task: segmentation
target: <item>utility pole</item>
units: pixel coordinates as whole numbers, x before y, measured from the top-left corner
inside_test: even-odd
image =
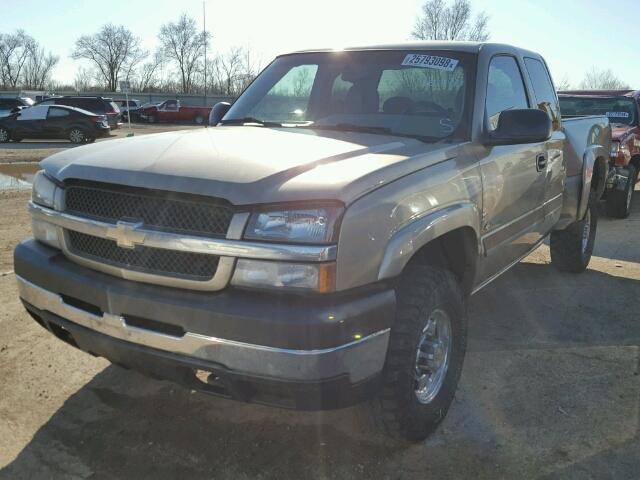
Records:
[[[206,13],[205,0],[203,0],[203,31],[204,53],[204,106],[207,107],[207,51],[206,46],[207,48],[206,25]]]

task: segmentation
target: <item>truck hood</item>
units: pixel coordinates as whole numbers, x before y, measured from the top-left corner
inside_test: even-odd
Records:
[[[612,125],[612,140],[617,141],[619,141],[626,136],[629,132],[635,128],[636,127],[626,126],[619,126],[613,127]]]
[[[212,196],[226,199],[236,205],[312,200],[339,200],[347,204],[365,193],[412,172],[457,155],[457,145],[445,143],[427,144],[410,138],[347,132],[333,132],[286,128],[281,129],[247,126],[227,126],[173,132],[112,140],[62,151],[44,160],[42,165],[49,175],[61,181],[77,179]]]

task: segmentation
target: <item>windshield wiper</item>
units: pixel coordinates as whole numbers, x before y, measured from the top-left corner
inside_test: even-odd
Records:
[[[314,124],[301,126],[297,128],[305,128],[338,131],[345,131],[374,134],[396,136],[417,139],[426,143],[433,143],[444,139],[444,138],[421,135],[396,132],[387,127],[358,125],[346,123],[339,123],[337,124]]]
[[[254,117],[243,117],[245,118],[223,120],[221,125],[234,125],[257,124],[266,127],[282,127],[282,123],[270,121],[265,121],[258,119]]]

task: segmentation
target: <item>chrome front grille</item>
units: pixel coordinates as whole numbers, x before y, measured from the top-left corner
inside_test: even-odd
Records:
[[[68,214],[117,226],[119,222],[135,222],[147,230],[172,233],[190,237],[225,238],[234,214],[232,205],[224,200],[176,193],[118,186],[107,184],[71,184],[64,190],[64,211]],[[123,270],[147,276],[137,278],[155,283],[167,284],[162,278],[173,281],[169,285],[191,287],[198,283],[211,285],[218,269],[221,256],[205,253],[184,251],[140,245],[124,245],[107,235],[98,236],[85,232],[65,230],[65,247],[70,257],[89,262],[99,269],[104,265],[111,273]]]
[[[139,246],[131,249],[119,247],[115,241],[89,235],[73,231],[67,231],[68,241],[67,246],[70,252],[83,258],[125,269],[140,272],[198,281],[208,281],[215,275],[219,261],[219,257],[214,255],[168,250]]]
[[[65,201],[65,210],[70,213],[113,222],[129,219],[142,222],[148,228],[156,228],[174,232],[221,238],[225,237],[234,213],[232,205],[224,200],[199,198],[195,199],[187,195],[138,189],[122,188],[117,186],[101,185],[93,186],[73,185],[66,188]]]

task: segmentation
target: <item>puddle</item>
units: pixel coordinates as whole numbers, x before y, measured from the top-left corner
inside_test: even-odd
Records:
[[[36,163],[23,163],[21,164],[0,164],[0,190],[21,189],[30,189],[34,174],[42,168]]]

